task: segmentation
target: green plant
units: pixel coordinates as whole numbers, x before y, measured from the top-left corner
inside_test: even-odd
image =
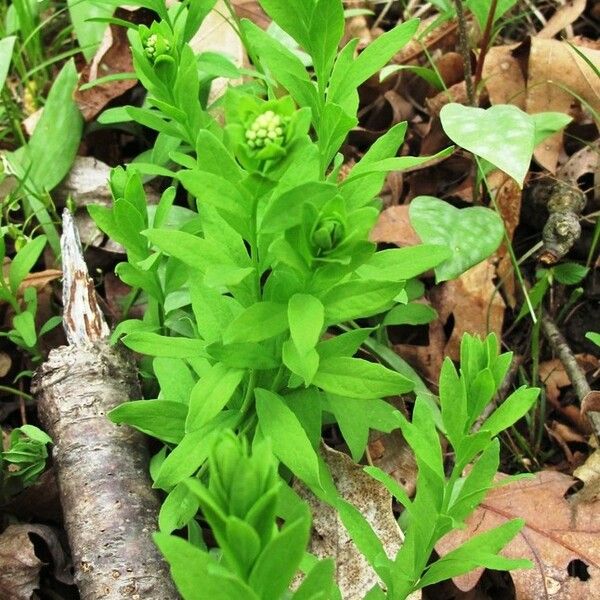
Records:
[[[28,353],[34,363],[40,361],[42,357],[39,346],[39,338],[62,322],[60,316],[51,317],[38,331],[35,322],[37,311],[37,293],[35,287],[26,287],[22,291],[20,288],[33,267],[38,260],[46,244],[46,237],[42,235],[29,241],[21,240],[22,247],[16,254],[10,263],[8,271],[8,281],[0,276],[0,300],[9,304],[13,311],[11,330],[0,332],[0,336],[4,336]],[[0,261],[4,261],[5,255],[4,236],[0,240]]]
[[[175,582],[185,599],[199,597],[200,588],[204,597],[261,599],[279,598],[286,594],[303,558],[310,531],[311,518],[308,506],[298,501],[298,510],[287,516],[285,525],[280,529],[276,524],[277,505],[281,500],[283,484],[277,473],[277,464],[267,439],[254,444],[251,452],[245,439],[237,437],[233,431],[224,429],[216,440],[209,456],[210,470],[207,483],[203,484],[197,479],[189,479],[184,482],[195,501],[195,507],[199,505],[219,545],[220,552],[218,557],[179,538],[162,533],[155,534],[155,540],[170,564]],[[333,582],[333,561],[329,559],[312,565],[301,585],[291,597],[295,599],[322,598],[340,597]]]
[[[378,215],[377,196],[387,172],[420,164],[431,157],[396,157],[407,127],[402,122],[381,137],[341,181],[341,144],[357,120],[358,86],[384,66],[416,30],[416,21],[407,22],[384,34],[355,58],[356,40],[338,52],[344,16],[340,0],[302,1],[262,0],[263,9],[310,55],[313,71],[282,44],[246,20],[236,24],[257,69],[252,83],[230,88],[222,100],[223,125],[208,112],[206,74],[233,72],[227,62],[213,56],[194,56],[187,42],[215,2],[155,7],[162,20],[150,27],[129,30],[136,72],[148,92],[144,107],[113,109],[104,122],[130,118],[159,132],[155,149],[142,160],[112,172],[113,207],[89,207],[98,226],[127,250],[127,260],[116,267],[120,279],[138,290],[148,304],[142,320],[124,320],[113,336],[144,357],[140,365],[147,375],[157,377],[158,398],[128,402],[110,412],[112,421],[132,425],[165,443],[150,467],[155,486],[168,493],[160,513],[158,542],[168,558],[183,594],[192,562],[231,588],[230,597],[251,591],[264,599],[284,597],[290,577],[282,577],[276,591],[252,587],[250,575],[269,545],[298,530],[293,548],[301,548],[308,520],[295,514],[303,508],[287,485],[275,484],[263,439],[269,440],[285,482],[295,475],[320,498],[337,509],[356,542],[378,570],[382,564],[379,541],[367,530],[357,509],[341,499],[318,451],[324,415],[333,415],[356,461],[363,456],[370,426],[386,432],[402,427],[418,446],[421,435],[410,435],[414,428],[383,398],[416,390],[418,397],[414,415],[425,420],[426,448],[421,454],[423,471],[417,503],[434,496],[439,515],[436,535],[457,525],[467,510],[448,518],[464,467],[472,461],[490,466],[497,455],[496,428],[519,417],[519,410],[533,401],[531,392],[506,405],[481,433],[471,434],[470,427],[496,391],[507,358],[498,358],[494,340],[465,342],[467,359],[460,377],[446,365],[441,414],[431,394],[399,357],[371,336],[378,324],[416,318],[411,302],[424,293],[416,276],[445,264],[439,279],[455,276],[494,250],[500,241],[498,217],[488,209],[460,213],[475,232],[490,238],[476,257],[454,259],[446,238],[437,243],[379,251],[367,236]],[[246,507],[258,501],[252,490],[262,489],[265,504],[279,485],[276,514],[287,522],[282,530],[251,526],[250,512],[233,510],[241,491],[227,495],[216,482],[230,479],[235,460],[248,465],[248,473],[257,473],[245,442],[233,436],[251,440],[263,464],[267,487],[244,485]],[[411,571],[400,558],[398,573],[386,563],[380,570],[392,599],[419,585],[434,535],[411,542],[418,556]],[[156,206],[148,206],[140,173],[160,174],[173,180]],[[198,506],[215,534],[223,562],[217,566],[207,557],[196,517]],[[460,461],[446,484],[435,426],[447,433]],[[362,345],[375,350],[392,368],[354,356]],[[494,556],[509,534],[500,529],[490,543]],[[174,204],[179,184],[188,192],[188,208]],[[306,598],[333,598],[334,588],[307,593]],[[514,567],[481,551],[478,560]],[[279,558],[288,576],[299,563]],[[189,544],[168,534],[186,528]],[[435,455],[434,490],[426,466]],[[338,336],[326,337],[325,332],[342,330]]]
[[[0,453],[0,495],[5,498],[10,496],[35,483],[45,468],[48,452],[46,446],[52,442],[51,438],[37,427],[30,425],[22,425],[21,427],[13,429],[8,437],[7,449]]]

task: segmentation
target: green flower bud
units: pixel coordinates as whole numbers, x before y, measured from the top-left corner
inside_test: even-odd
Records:
[[[287,116],[283,116],[276,113],[272,110],[268,110],[263,113],[258,115],[250,124],[247,128],[244,135],[247,147],[254,151],[259,151],[268,147],[277,147],[281,148],[285,145],[287,125],[291,119]]]
[[[313,246],[321,253],[326,253],[336,247],[344,238],[345,228],[342,222],[334,218],[329,217],[324,219],[318,223],[313,230],[312,239]]]
[[[143,43],[144,51],[146,56],[151,62],[155,62],[157,58],[164,55],[168,55],[171,50],[171,44],[165,37],[156,33],[152,33]]]

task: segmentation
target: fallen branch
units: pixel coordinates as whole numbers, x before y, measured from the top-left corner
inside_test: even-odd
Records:
[[[563,365],[575,392],[580,402],[581,409],[586,415],[590,423],[596,439],[600,442],[600,413],[593,410],[587,410],[586,405],[591,404],[591,398],[598,393],[592,391],[587,381],[586,376],[577,361],[566,340],[550,316],[545,311],[542,316],[541,325],[544,334],[553,350]]]
[[[106,413],[131,397],[140,397],[135,368],[126,354],[107,342],[109,330],[97,303],[94,288],[82,256],[78,233],[69,211],[64,211],[62,249],[64,278],[63,282],[64,326],[69,344],[51,351],[48,359],[37,372],[34,383],[41,423],[54,440],[53,457],[58,477],[61,502],[75,570],[75,578],[82,600],[117,600],[130,599],[167,600],[178,598],[165,564],[151,538],[156,526],[159,504],[148,477],[148,456],[143,435],[127,427],[117,427],[106,418]]]

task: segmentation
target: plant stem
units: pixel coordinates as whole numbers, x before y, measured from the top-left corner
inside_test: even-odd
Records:
[[[468,101],[471,106],[476,106],[476,100],[472,77],[472,73],[471,64],[469,44],[467,32],[467,24],[464,12],[462,0],[454,0],[457,15],[459,38],[459,47],[463,60],[464,66],[465,82]]]
[[[492,0],[488,14],[484,32],[481,43],[481,49],[477,61],[473,87],[476,91],[481,80],[484,62],[489,48],[492,30],[497,7],[497,0]]]

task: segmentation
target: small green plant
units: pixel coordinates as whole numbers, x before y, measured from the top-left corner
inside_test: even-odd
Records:
[[[13,429],[8,437],[8,443],[5,450],[0,454],[0,491],[2,496],[6,498],[35,483],[44,470],[48,456],[47,445],[53,442],[51,438],[37,427],[30,425],[22,425],[21,427]]]
[[[12,259],[8,272],[8,282],[0,276],[0,300],[9,304],[14,312],[12,319],[12,329],[0,333],[29,354],[34,363],[39,362],[42,357],[39,346],[39,338],[62,322],[59,316],[52,317],[38,330],[35,322],[37,311],[37,293],[35,287],[26,287],[22,292],[22,297],[19,289],[35,264],[38,260],[46,244],[46,237],[42,235],[28,241],[21,243],[22,247]],[[0,261],[4,261],[5,253],[4,237],[0,237]]]
[[[466,339],[461,375],[447,362],[441,384],[441,408],[410,368],[381,343],[384,324],[432,317],[414,314],[412,301],[424,294],[418,276],[435,267],[440,280],[454,277],[495,250],[502,230],[498,215],[485,208],[457,213],[469,223],[470,235],[488,240],[475,255],[453,254],[456,241],[447,235],[421,246],[378,251],[368,235],[379,213],[378,195],[386,174],[422,163],[431,157],[396,157],[407,128],[402,122],[383,135],[341,181],[341,146],[357,119],[359,85],[382,68],[416,31],[417,21],[410,21],[386,32],[356,57],[354,40],[338,52],[345,17],[340,0],[305,1],[261,0],[266,13],[311,57],[312,71],[288,48],[247,20],[235,23],[257,68],[251,83],[229,89],[219,102],[224,118],[218,123],[207,106],[209,74],[240,74],[227,61],[201,53],[197,58],[187,43],[214,2],[154,6],[162,21],[129,33],[136,72],[148,92],[144,106],[113,109],[104,122],[127,118],[158,131],[157,143],[146,159],[112,172],[110,183],[114,199],[113,207],[89,207],[98,226],[127,250],[127,260],[116,267],[120,279],[138,290],[148,304],[143,319],[123,321],[113,336],[144,357],[140,366],[159,383],[155,399],[127,402],[109,414],[113,422],[132,425],[165,443],[151,463],[154,486],[167,492],[160,514],[158,543],[171,563],[175,580],[185,598],[205,597],[191,591],[193,563],[214,582],[228,583],[229,597],[287,598],[291,574],[298,568],[323,582],[331,580],[328,563],[310,570],[315,558],[300,560],[310,520],[288,484],[293,474],[324,501],[335,507],[358,545],[385,583],[389,598],[400,599],[427,580],[421,576],[436,540],[464,520],[484,495],[497,466],[498,446],[493,437],[529,409],[537,392],[523,391],[497,410],[477,434],[470,429],[495,392],[507,366],[507,356],[497,357],[497,341]],[[318,451],[322,425],[333,416],[355,460],[363,457],[370,427],[387,432],[401,427],[420,460],[419,492],[413,503],[406,502],[410,533],[396,563],[385,562],[380,543],[353,506],[341,498]],[[495,556],[521,524],[512,524],[466,548],[472,560],[460,562],[460,572],[489,563],[503,569],[521,565]],[[147,204],[141,173],[161,174],[173,180],[155,207]],[[414,391],[418,396],[411,425],[384,398]],[[198,508],[214,534],[222,561],[218,565],[206,552],[197,518]],[[447,482],[436,428],[448,437],[456,453],[456,466]],[[337,598],[334,586],[322,583],[293,598]],[[355,356],[363,344],[384,358],[380,364]],[[263,581],[261,556],[280,577]],[[282,530],[273,525],[272,495],[279,496],[275,514],[286,522]],[[295,552],[288,558],[267,549],[284,544]],[[186,207],[175,204],[178,185],[188,193]],[[430,500],[436,516],[419,525]],[[281,464],[277,478],[269,450]],[[189,542],[169,534],[184,529]],[[473,479],[461,474],[473,462]],[[422,537],[418,527],[434,526]],[[447,214],[450,224],[458,221],[456,214]]]
[[[285,525],[280,529],[276,523],[277,507],[284,485],[278,475],[277,464],[268,441],[264,439],[255,444],[251,452],[245,439],[237,437],[233,431],[224,429],[216,440],[209,456],[210,471],[206,485],[193,477],[184,482],[204,514],[219,545],[219,556],[214,555],[179,538],[162,533],[155,534],[155,540],[170,564],[175,582],[184,598],[197,598],[201,588],[203,597],[226,598],[238,597],[253,600],[289,597],[298,600],[312,598],[332,598],[335,590],[333,579],[334,565],[331,559],[318,562],[311,567],[303,582],[293,595],[285,596],[300,566],[309,537],[311,520],[308,506],[298,500],[297,510],[287,516]]]

